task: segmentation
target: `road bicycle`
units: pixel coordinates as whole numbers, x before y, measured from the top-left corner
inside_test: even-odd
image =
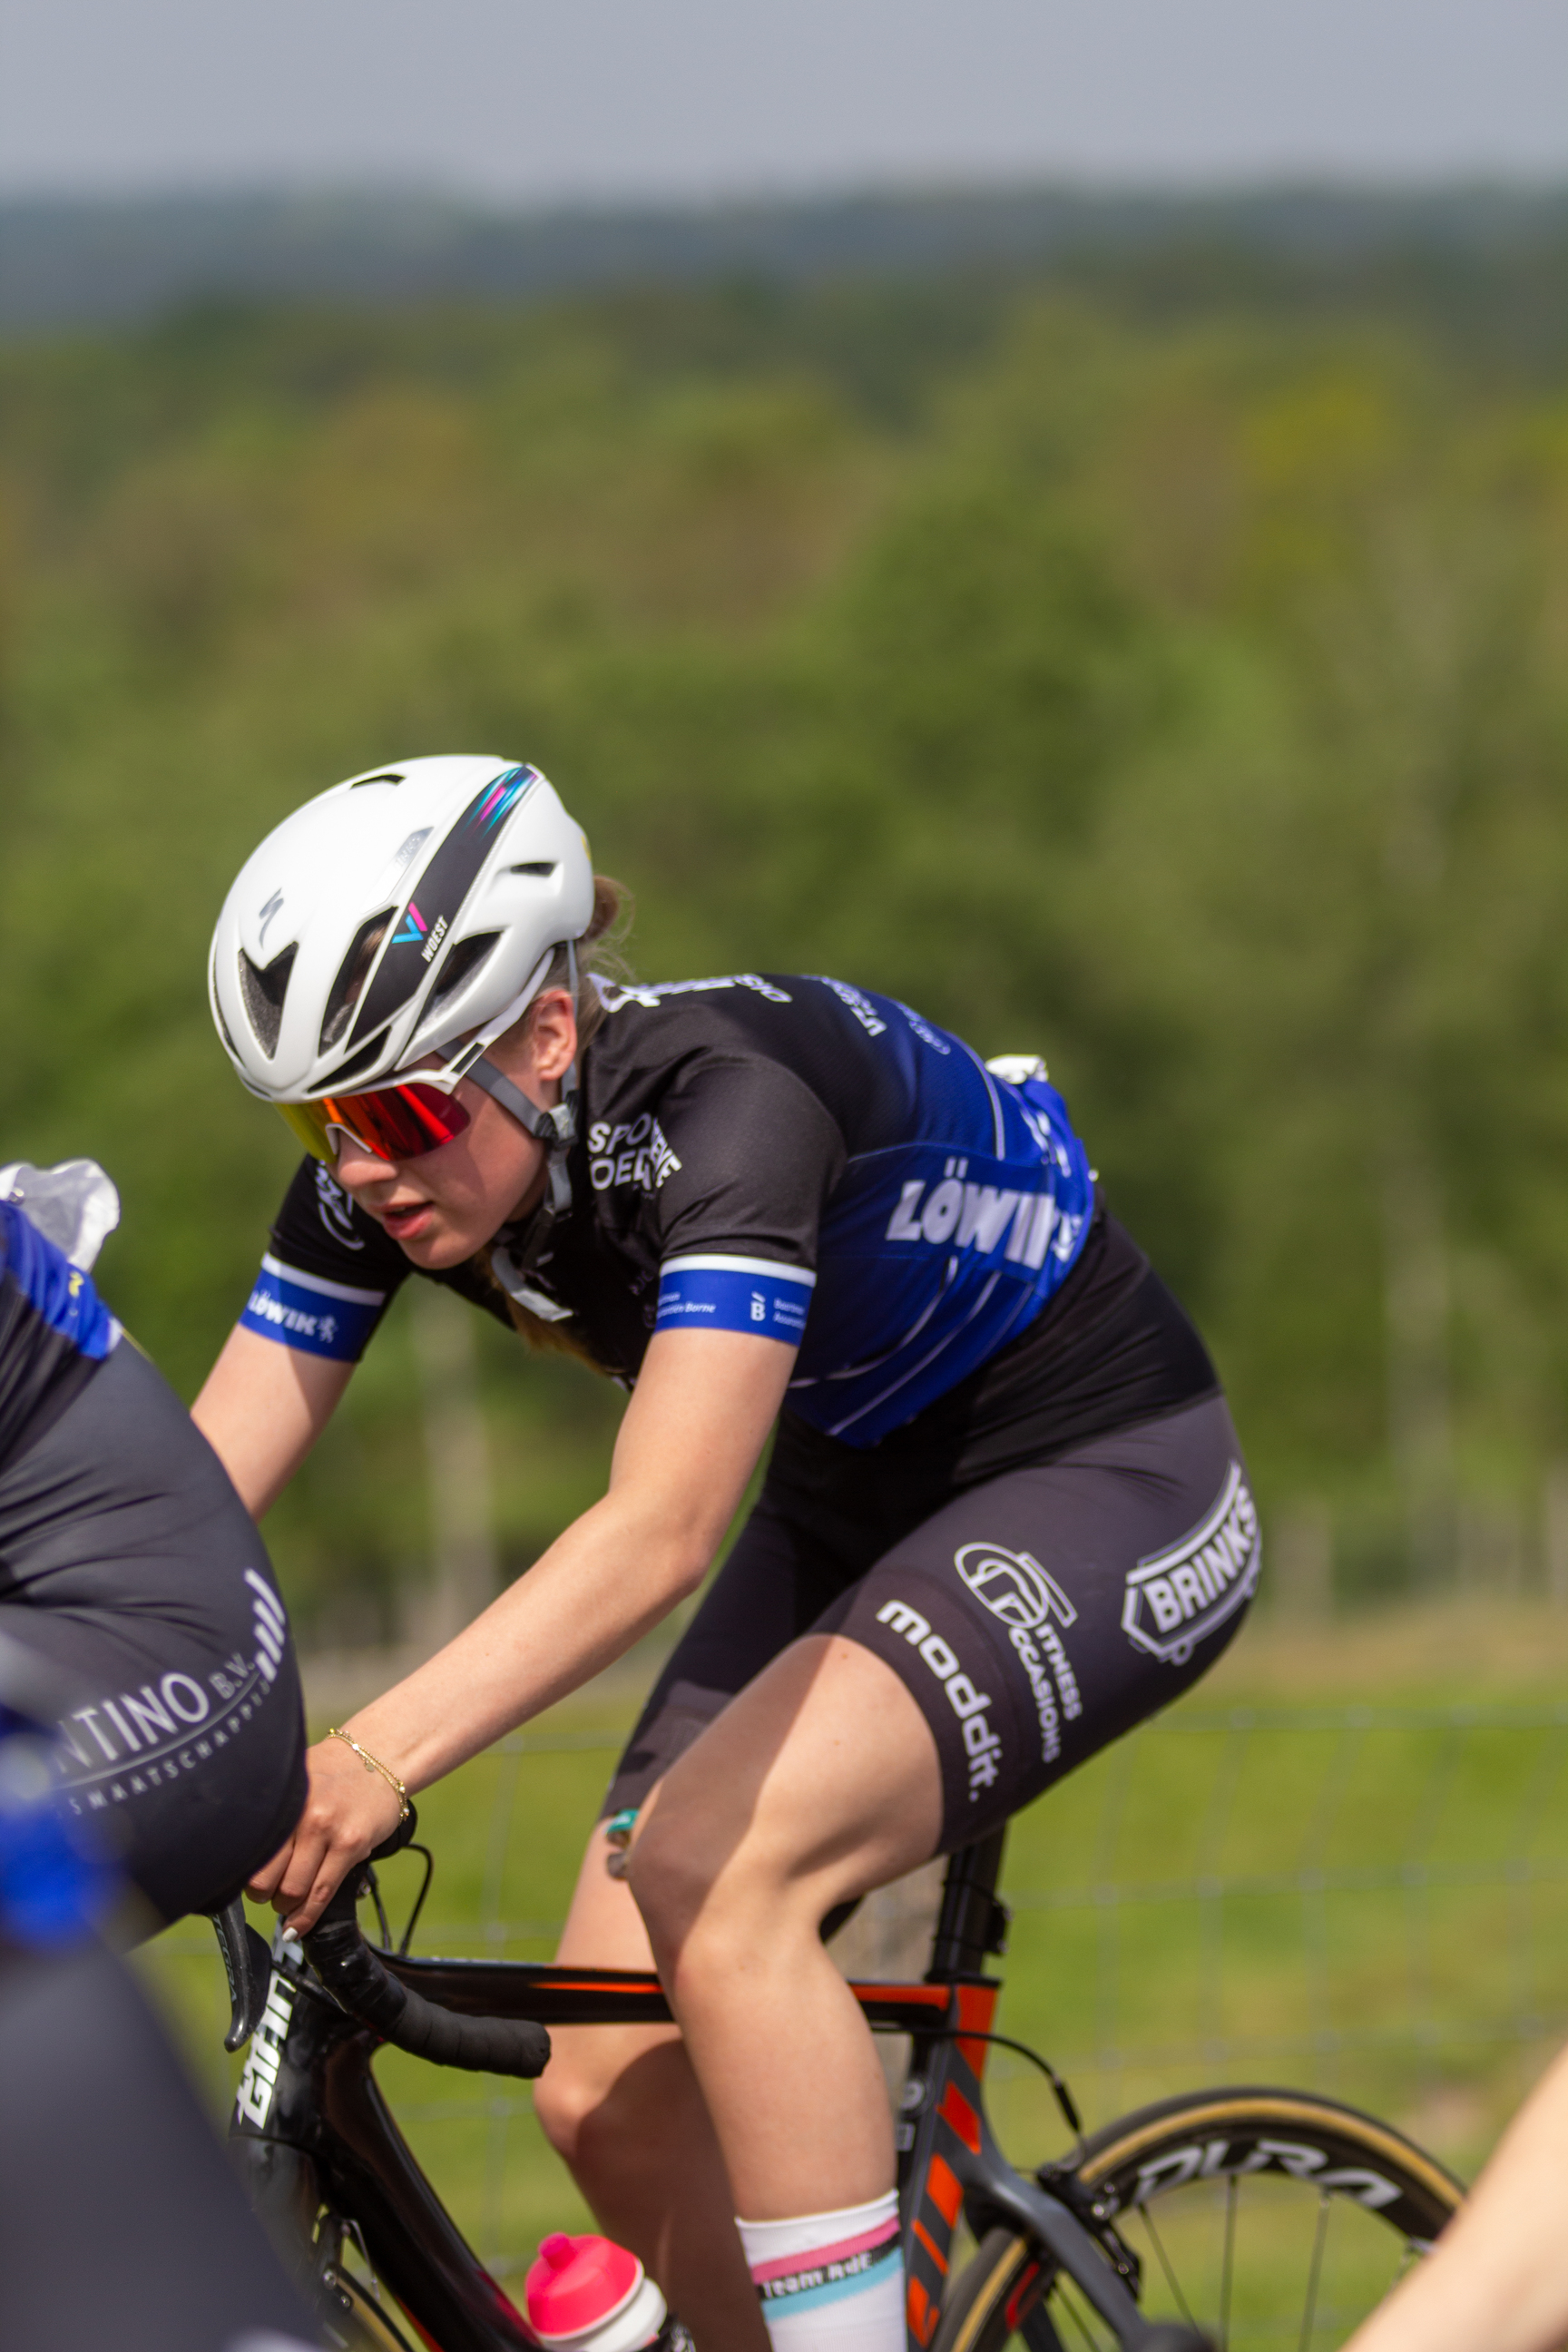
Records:
[[[1074,2352],[1329,2351],[1428,2247],[1460,2201],[1460,2184],[1389,2125],[1312,2093],[1231,2085],[1164,2098],[1086,2137],[1068,2090],[1045,2058],[993,2030],[1008,1916],[996,1894],[1005,1831],[950,1859],[926,1976],[920,1981],[853,1984],[872,2031],[911,2037],[897,2127],[910,2352]],[[232,1992],[231,2051],[250,2040],[230,2134],[254,2205],[314,2301],[327,2342],[360,2352],[517,2352],[532,2342],[521,2315],[465,2242],[405,2142],[372,2069],[384,2042],[444,2065],[528,2077],[543,2070],[550,2026],[668,2021],[666,1996],[654,1974],[417,1956],[408,1950],[434,1867],[426,1847],[426,1869],[406,1927],[395,1946],[374,1866],[360,1867],[303,1942],[279,1928],[269,1954],[237,1901],[215,1919]],[[994,2047],[1018,2052],[1047,2077],[1076,2146],[1066,2158],[1019,2170],[1002,2154],[986,2116],[984,2078]],[[380,1942],[361,1934],[356,1906],[374,1899]],[[371,1863],[413,1840],[413,1816]]]

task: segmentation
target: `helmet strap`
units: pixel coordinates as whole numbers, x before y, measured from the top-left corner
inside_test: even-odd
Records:
[[[487,1092],[546,1150],[550,1181],[548,1204],[551,1223],[568,1213],[572,1204],[572,1190],[564,1156],[577,1138],[578,1067],[575,1055],[563,1079],[561,1102],[552,1109],[533,1103],[489,1057],[481,1055],[462,1074]],[[567,940],[568,979],[574,1013],[577,991],[577,965],[574,941]]]

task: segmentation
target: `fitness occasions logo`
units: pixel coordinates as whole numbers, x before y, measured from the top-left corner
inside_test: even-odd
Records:
[[[1008,1639],[1027,1675],[1040,1728],[1043,1762],[1055,1763],[1060,1756],[1062,1723],[1079,1718],[1083,1707],[1072,1664],[1056,1625],[1069,1627],[1077,1622],[1077,1609],[1049,1573],[1029,1554],[983,1542],[972,1542],[954,1554],[954,1567],[962,1580],[988,1611],[1008,1627]]]
[[[1217,1502],[1200,1526],[1170,1549],[1142,1561],[1126,1577],[1122,1627],[1134,1645],[1164,1663],[1184,1664],[1194,1646],[1237,1612],[1255,1591],[1260,1561],[1258,1514],[1239,1465],[1233,1462]]]
[[[1076,1622],[1077,1610],[1050,1574],[1031,1555],[992,1544],[972,1541],[954,1555],[954,1566],[962,1580],[992,1613],[1012,1627],[1033,1631],[1053,1616],[1066,1628]]]

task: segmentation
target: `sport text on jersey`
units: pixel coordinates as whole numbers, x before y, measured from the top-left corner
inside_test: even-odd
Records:
[[[1232,1462],[1218,1500],[1198,1528],[1166,1551],[1140,1562],[1127,1576],[1122,1613],[1122,1627],[1136,1646],[1167,1664],[1184,1664],[1196,1644],[1237,1612],[1255,1591],[1260,1563],[1259,1530],[1256,1508],[1238,1463]]]
[[[647,1112],[626,1123],[596,1122],[588,1129],[589,1178],[595,1191],[605,1191],[614,1186],[631,1185],[646,1194],[660,1191],[670,1175],[680,1171],[682,1164],[655,1118]]]

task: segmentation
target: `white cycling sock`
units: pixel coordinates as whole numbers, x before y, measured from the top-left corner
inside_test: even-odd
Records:
[[[773,2352],[905,2352],[903,2265],[896,2191],[868,2203],[839,2210],[769,2222],[737,2221]]]

